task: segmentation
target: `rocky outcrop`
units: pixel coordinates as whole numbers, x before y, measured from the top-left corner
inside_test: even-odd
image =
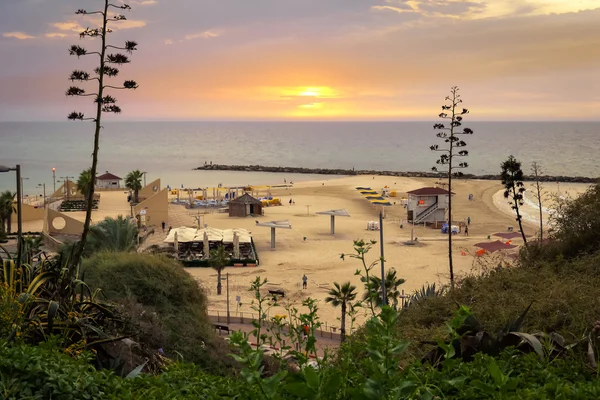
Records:
[[[410,172],[390,171],[368,170],[342,169],[309,168],[297,167],[279,167],[256,165],[234,165],[208,164],[195,168],[195,170],[222,171],[257,172],[286,173],[309,174],[338,175],[379,175],[418,178],[439,178],[443,176],[440,173],[430,172]],[[575,176],[542,176],[538,179],[543,182],[560,182],[583,183],[593,183],[598,182],[598,178]],[[500,175],[481,175],[465,174],[459,179],[500,180]],[[529,181],[535,180],[530,176],[526,176],[524,180]]]

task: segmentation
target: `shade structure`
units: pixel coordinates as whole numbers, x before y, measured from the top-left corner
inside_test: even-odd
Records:
[[[276,246],[276,229],[290,229],[292,228],[289,220],[284,220],[280,221],[274,221],[259,223],[257,222],[256,226],[268,227],[271,228],[271,250],[275,250]]]
[[[164,243],[174,243],[175,238],[175,234],[177,234],[178,243],[188,243],[193,241],[196,234],[196,229],[192,228],[184,227],[179,228],[171,229],[167,237],[164,241]]]
[[[197,230],[196,235],[195,233],[194,241],[205,241],[205,234],[210,242],[214,242],[223,241],[223,231],[210,227],[205,228]]]
[[[174,238],[173,237],[174,248],[177,253],[178,249],[178,235],[176,231],[173,236]]]
[[[356,187],[356,190],[371,190],[371,188],[369,187]]]
[[[368,200],[382,200],[380,201],[386,200],[381,196],[366,196],[364,197]]]
[[[475,246],[485,250],[491,253],[496,252],[494,251],[507,250],[512,249],[518,247],[518,246],[505,243],[498,240],[497,241],[489,242],[483,242],[475,244]]]
[[[365,195],[376,195],[380,194],[376,191],[372,190],[364,190],[359,192],[362,194]]]
[[[235,243],[235,237],[237,237],[238,243],[251,243],[251,238],[250,234],[247,230],[243,229],[227,229],[222,231],[223,232],[222,241],[225,243]]]
[[[335,210],[330,210],[326,211],[318,212],[315,214],[322,215],[329,215],[330,217],[330,233],[333,235],[335,232],[335,218],[336,216],[345,217],[350,217],[350,214],[344,209],[337,209]]]
[[[495,236],[503,238],[509,240],[507,239],[512,239],[522,237],[522,234],[519,232],[509,232],[505,233],[496,233],[492,235]],[[531,235],[525,235],[526,239],[527,238],[531,237]]]

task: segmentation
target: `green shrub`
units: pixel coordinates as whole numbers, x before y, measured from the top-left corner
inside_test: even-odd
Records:
[[[161,256],[133,253],[100,253],[84,261],[85,280],[92,288],[101,288],[109,300],[123,306],[123,311],[128,314],[136,331],[133,340],[141,342],[157,351],[162,348],[166,355],[173,358],[182,357],[187,362],[194,362],[200,366],[224,373],[236,364],[226,355],[230,352],[226,343],[216,335],[213,326],[206,313],[207,299],[203,291],[177,261]]]

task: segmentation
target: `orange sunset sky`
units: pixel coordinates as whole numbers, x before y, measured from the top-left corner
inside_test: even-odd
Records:
[[[131,64],[122,68],[120,79],[136,79],[141,87],[133,92],[115,94],[123,111],[118,120],[168,119],[239,120],[267,119],[346,120],[373,120],[434,119],[451,85],[458,85],[474,120],[600,120],[600,0],[174,0],[131,0],[126,22],[114,23],[110,41],[118,45],[127,39],[140,42]],[[93,70],[93,59],[70,58],[67,51],[70,44],[80,44],[96,50],[99,41],[79,40],[77,33],[86,26],[94,26],[96,20],[73,15],[76,8],[99,9],[102,0],[0,0],[0,120],[63,120],[73,110],[92,112],[90,100],[66,98],[63,93],[69,85],[68,76],[73,68]]]

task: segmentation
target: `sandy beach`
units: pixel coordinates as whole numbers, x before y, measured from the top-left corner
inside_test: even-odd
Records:
[[[359,279],[354,273],[361,266],[358,260],[340,258],[341,253],[352,253],[354,239],[379,240],[379,231],[367,231],[367,222],[378,220],[379,208],[372,206],[355,188],[361,186],[379,191],[386,186],[398,192],[398,197],[389,199],[395,205],[385,208],[384,233],[386,268],[394,268],[406,282],[401,288],[408,294],[428,283],[448,283],[447,240],[440,230],[416,226],[413,233],[420,243],[415,246],[403,245],[411,236],[411,227],[406,224],[406,210],[400,201],[407,191],[434,185],[435,180],[376,176],[355,176],[335,179],[297,183],[290,188],[272,188],[272,196],[281,198],[283,206],[265,207],[263,217],[231,218],[225,213],[207,213],[202,219],[202,223],[219,229],[244,228],[252,232],[260,260],[260,266],[253,268],[227,268],[225,272],[229,273],[230,307],[232,312],[251,313],[251,298],[247,290],[252,280],[258,275],[269,280],[268,289],[280,288],[286,291],[286,300],[299,303],[308,296],[320,300],[320,319],[331,326],[338,326],[340,312],[323,301],[332,283],[349,281],[358,287],[359,294],[363,292]],[[457,276],[469,273],[478,265],[473,255],[477,249],[474,244],[483,241],[496,232],[506,232],[508,227],[518,228],[510,207],[502,197],[503,190],[500,182],[479,180],[456,180],[453,185],[454,199],[453,221],[466,221],[470,216],[469,236],[457,235],[454,241],[454,268]],[[187,268],[188,272],[208,291],[210,299],[209,310],[213,313],[226,311],[226,295],[216,296],[216,271],[208,268]],[[186,209],[181,205],[171,204],[169,211],[169,226],[196,226],[194,216],[208,211],[201,209]],[[276,220],[290,220],[292,230],[277,230],[277,250],[270,250],[270,229],[256,226],[256,221],[264,222]],[[535,235],[538,228],[535,218],[529,218],[538,211],[528,203],[524,209],[524,228],[528,234]],[[315,213],[333,209],[346,209],[350,218],[336,217],[336,234],[331,236],[329,217]],[[574,195],[585,190],[585,184],[560,184],[561,191]],[[369,262],[379,258],[379,244],[369,253]],[[302,290],[302,274],[308,276],[308,289]],[[167,234],[157,233],[151,242],[160,242]],[[270,314],[282,313],[282,309],[273,309]],[[513,244],[523,244],[519,239],[514,239]],[[236,304],[237,295],[241,301],[241,307]],[[473,194],[474,200],[469,202],[469,194]],[[289,206],[290,198],[295,202]]]

